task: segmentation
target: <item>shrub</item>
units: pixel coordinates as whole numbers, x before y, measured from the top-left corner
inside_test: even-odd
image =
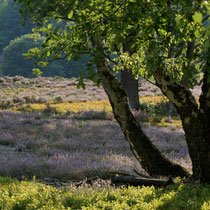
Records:
[[[141,122],[149,122],[149,117],[152,117],[149,115],[144,113],[143,111],[139,110],[135,110],[134,113],[135,117]]]
[[[2,110],[10,108],[12,105],[13,107],[13,105],[12,101],[8,100],[4,100],[0,102],[0,109],[2,109]]]
[[[46,107],[47,108],[43,109],[43,114],[47,115],[56,114],[57,113],[57,109],[55,107],[51,107],[49,103],[46,103]]]
[[[63,98],[60,96],[56,96],[54,99],[54,101],[59,102],[63,102]]]
[[[25,102],[28,103],[33,103],[37,102],[37,100],[35,96],[36,95],[31,95],[33,96],[24,96]]]

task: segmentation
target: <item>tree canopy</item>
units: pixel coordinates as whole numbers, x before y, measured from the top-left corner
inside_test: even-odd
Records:
[[[137,77],[140,73],[148,79],[152,76],[155,68],[159,65],[164,65],[165,70],[175,81],[180,83],[184,74],[188,77],[188,81],[191,86],[196,84],[196,75],[202,71],[201,58],[203,58],[204,44],[208,37],[204,36],[205,30],[200,24],[193,21],[194,15],[197,19],[199,9],[201,8],[201,1],[187,1],[183,2],[178,0],[174,1],[137,1],[133,0],[127,1],[78,1],[34,1],[29,3],[28,1],[18,1],[22,6],[20,11],[26,21],[27,15],[31,17],[31,20],[43,26],[35,31],[46,35],[46,41],[41,50],[37,50],[32,51],[35,56],[42,58],[52,57],[57,60],[60,57],[72,58],[76,59],[82,54],[91,53],[91,47],[89,42],[90,36],[101,36],[105,44],[104,52],[109,60],[115,64],[115,70],[123,69],[126,65],[133,70]],[[136,32],[135,36],[129,39],[136,39],[132,47],[139,50],[130,57],[127,53],[122,53],[122,45],[130,34]],[[110,54],[116,54],[120,55],[117,60],[110,59]],[[198,46],[195,52],[191,53],[190,50],[194,46]],[[60,24],[55,24],[51,19],[57,20]],[[195,60],[199,57],[199,61]],[[186,55],[188,49],[188,55]]]

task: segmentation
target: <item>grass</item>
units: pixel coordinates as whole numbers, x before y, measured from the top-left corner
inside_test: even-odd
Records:
[[[17,181],[13,179],[0,177],[0,208],[3,209],[117,209],[146,209],[150,210],[155,209],[199,209],[208,210],[210,207],[210,201],[209,199],[210,195],[209,186],[207,185],[180,183],[164,188],[155,189],[154,187],[127,187],[115,188],[105,181],[99,181],[94,183],[93,186],[84,185],[78,188],[71,186],[67,188],[56,188],[39,183],[38,184],[34,178],[34,181]]]

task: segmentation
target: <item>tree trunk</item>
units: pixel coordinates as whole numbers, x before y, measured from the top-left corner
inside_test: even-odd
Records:
[[[122,85],[116,78],[112,73],[112,69],[106,60],[103,50],[103,41],[99,38],[92,38],[91,40],[93,51],[94,59],[98,73],[102,80],[104,89],[108,96],[112,107],[114,115],[120,126],[126,138],[130,145],[130,147],[139,162],[143,168],[147,171],[149,175],[154,176],[177,176],[186,177],[190,175],[184,168],[178,165],[173,163],[168,159],[154,146],[150,140],[144,133],[138,121],[134,116],[130,108],[127,94]]]
[[[135,78],[131,71],[127,70],[121,71],[121,82],[128,95],[129,101],[132,110],[133,109],[138,110],[140,107],[139,97],[138,86],[138,80],[136,79]]]
[[[190,91],[183,86],[175,83],[170,80],[170,77],[166,76],[160,69],[156,70],[154,77],[155,77],[156,83],[160,88],[164,95],[166,95],[169,99],[174,105],[181,118],[183,127],[184,130],[189,152],[192,162],[193,177],[197,180],[201,180],[202,182],[206,182],[210,183],[210,120],[210,83],[208,82],[208,78],[210,74],[207,69],[210,67],[208,63],[204,77],[204,82],[202,88],[202,94],[200,98],[200,108]]]
[[[205,70],[202,88],[202,94],[200,97],[200,119],[199,123],[197,122],[199,125],[198,131],[200,131],[199,134],[199,158],[198,156],[199,162],[197,163],[200,167],[197,170],[194,166],[193,172],[193,176],[195,173],[195,177],[200,179],[203,183],[204,182],[210,183],[210,79],[209,81],[210,75],[210,70],[209,72],[210,66],[210,54],[208,54],[206,68],[206,72]],[[194,143],[197,144],[196,140]],[[209,51],[207,52],[210,52],[210,48]]]
[[[138,110],[140,107],[139,97],[138,84],[138,79],[135,79],[135,77],[132,72],[132,70],[125,68],[124,71],[121,71],[121,82],[128,95],[129,101],[132,110],[133,109]],[[128,36],[125,43],[123,45],[123,52],[128,52],[130,56],[133,56],[131,55],[137,51],[133,49],[131,49],[131,47],[134,42],[135,38],[138,33],[138,31],[132,31]]]

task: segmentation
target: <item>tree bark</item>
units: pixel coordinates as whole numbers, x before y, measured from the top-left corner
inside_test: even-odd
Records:
[[[210,55],[209,53],[206,66],[206,70],[204,74],[204,76],[202,88],[202,94],[200,97],[200,112],[199,119],[200,117],[199,126],[199,131],[198,129],[200,135],[199,142],[199,158],[198,156],[199,161],[197,164],[200,166],[197,171],[195,168],[196,175],[201,181],[205,182],[210,183],[210,79]],[[210,53],[210,48],[209,51]]]
[[[132,72],[132,70],[125,68],[124,71],[121,71],[121,82],[128,95],[129,101],[132,110],[133,109],[138,110],[140,107],[139,97],[138,84],[138,79],[135,79],[135,77]],[[138,31],[135,31],[135,30],[129,34],[127,38],[125,43],[123,45],[123,52],[128,52],[131,57],[132,55],[132,54],[136,52],[136,50],[132,50],[131,47],[134,42],[135,38],[138,33]]]
[[[161,69],[157,69],[154,75],[156,82],[157,86],[161,89],[162,93],[173,103],[179,114],[181,119],[188,147],[190,158],[191,156],[192,163],[193,177],[198,180],[205,182],[210,182],[210,121],[209,123],[210,115],[210,84],[207,79],[209,75],[207,69],[204,75],[204,82],[202,88],[202,94],[200,98],[200,108],[190,91],[183,86],[171,81],[169,76],[166,76]]]
[[[143,168],[147,171],[149,175],[154,176],[175,176],[186,177],[190,175],[184,168],[172,162],[167,158],[154,146],[150,140],[144,133],[138,121],[134,116],[129,105],[128,98],[127,94],[122,85],[116,78],[112,73],[111,67],[107,61],[104,54],[103,46],[103,42],[100,38],[96,38],[92,37],[91,41],[93,49],[93,55],[96,66],[98,73],[102,80],[104,89],[108,96],[112,107],[114,115],[120,126],[123,132],[125,137],[129,143],[131,149],[139,162]]]
[[[121,71],[121,82],[128,95],[129,101],[132,110],[133,109],[138,110],[140,107],[139,97],[138,86],[138,80],[136,79],[135,78],[131,71],[127,69],[123,70],[125,71]]]

